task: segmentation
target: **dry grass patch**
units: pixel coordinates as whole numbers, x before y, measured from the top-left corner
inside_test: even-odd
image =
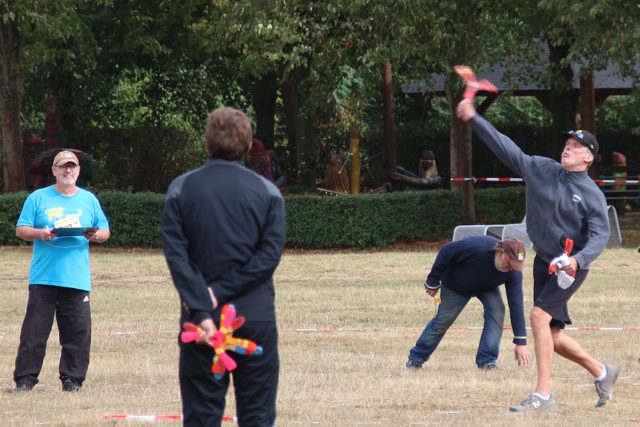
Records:
[[[505,330],[498,372],[478,372],[473,361],[481,331],[471,328],[482,324],[482,306],[476,301],[472,301],[420,372],[408,371],[404,366],[409,350],[434,312],[433,300],[426,297],[422,284],[437,253],[433,252],[372,252],[301,254],[286,254],[275,276],[280,340],[281,369],[277,425],[371,425],[390,424],[409,425],[564,425],[569,426],[624,425],[640,420],[640,321],[639,254],[633,249],[608,250],[594,263],[590,276],[569,307],[576,327],[622,327],[626,330],[568,330],[596,358],[621,365],[621,374],[612,401],[603,408],[595,409],[596,396],[591,378],[583,369],[555,356],[552,384],[560,410],[550,413],[530,415],[510,414],[507,408],[534,390],[536,368],[518,368],[513,358],[512,331]],[[16,395],[8,391],[13,387],[12,372],[27,295],[26,287],[31,248],[0,247],[0,272],[3,278],[3,308],[0,312],[0,385],[4,390],[0,404],[1,425],[130,425],[147,424],[140,421],[105,420],[103,416],[117,414],[154,415],[175,415],[182,411],[177,376],[178,296],[174,290],[161,251],[94,250],[91,257],[94,285],[92,294],[93,338],[91,366],[81,394],[61,393],[57,370],[60,349],[54,325],[39,385],[32,393]],[[527,260],[525,279],[525,311],[531,309],[531,253]],[[236,415],[231,396],[228,401],[227,415]],[[161,425],[180,425],[178,421],[163,421]]]

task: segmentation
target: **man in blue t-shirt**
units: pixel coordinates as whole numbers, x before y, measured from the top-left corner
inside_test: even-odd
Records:
[[[109,224],[97,198],[91,193],[76,186],[80,170],[78,158],[71,151],[61,151],[54,159],[52,171],[56,179],[56,184],[34,191],[26,200],[17,223],[16,235],[24,240],[33,242],[33,254],[29,274],[29,294],[25,316],[22,327],[14,374],[15,392],[29,392],[37,383],[54,317],[56,317],[62,349],[59,367],[60,380],[64,391],[80,391],[88,369],[91,335],[90,299],[91,281],[89,262],[89,242],[102,243],[110,237]],[[67,231],[78,229],[82,234],[60,236],[53,230],[61,228]]]
[[[489,236],[473,236],[465,239],[445,244],[438,254],[424,285],[427,293],[434,298],[440,289],[441,301],[436,316],[428,323],[415,345],[411,350],[406,365],[409,369],[420,369],[423,363],[428,360],[449,328],[472,297],[476,298],[483,304],[485,321],[476,357],[477,368],[485,370],[496,369],[503,329],[505,310],[499,286],[505,285],[514,335],[515,357],[519,365],[527,366],[532,361],[526,342],[526,329],[523,306],[522,275],[525,253],[525,245],[517,238],[507,238],[501,241]]]

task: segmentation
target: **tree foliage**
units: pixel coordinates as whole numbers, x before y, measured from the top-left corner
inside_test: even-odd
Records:
[[[25,178],[21,146],[20,117],[24,95],[24,76],[28,73],[33,73],[36,68],[44,65],[61,68],[72,72],[84,64],[90,63],[94,44],[84,20],[80,18],[79,9],[87,0],[42,0],[35,2],[28,0],[0,1],[0,48],[2,52],[0,100],[2,118],[3,166],[4,190],[8,192],[15,192],[25,189]]]
[[[251,113],[259,133],[275,140],[273,133],[285,134],[284,96],[281,83],[293,88],[295,115],[288,124],[297,131],[298,161],[320,176],[328,154],[345,151],[350,127],[359,123],[365,143],[361,145],[364,156],[376,156],[380,148],[371,141],[380,133],[382,72],[387,59],[391,62],[396,87],[415,79],[428,79],[434,73],[447,75],[448,112],[439,102],[425,102],[412,125],[416,133],[427,127],[457,129],[451,133],[451,175],[467,175],[472,159],[468,129],[459,127],[452,111],[460,98],[462,83],[452,71],[452,65],[465,64],[480,70],[524,60],[533,66],[518,77],[552,85],[562,97],[570,87],[569,63],[580,62],[582,72],[603,68],[608,60],[621,64],[622,74],[637,77],[640,7],[617,0],[590,0],[582,2],[559,0],[488,1],[484,0],[399,0],[395,2],[273,0],[103,0],[95,3],[84,0],[1,1],[2,26],[15,25],[25,57],[12,70],[13,76],[24,76],[26,88],[25,103],[29,128],[35,128],[46,98],[55,95],[59,106],[60,140],[75,145],[87,142],[77,140],[95,129],[129,129],[128,134],[142,134],[134,129],[167,128],[188,136],[200,134],[207,112],[222,104],[233,105]],[[20,131],[14,127],[4,145],[16,153]],[[495,114],[501,119],[518,118],[518,108],[507,108]],[[21,91],[14,91],[16,101],[12,111],[21,111]],[[566,113],[570,107],[559,102],[554,117]],[[402,105],[398,111],[409,112],[414,105]],[[549,117],[534,118],[544,124]],[[402,126],[410,119],[398,117]],[[15,166],[10,160],[4,171]],[[407,104],[415,102],[399,96]],[[524,106],[522,111],[537,111]],[[549,67],[549,53],[554,55]]]

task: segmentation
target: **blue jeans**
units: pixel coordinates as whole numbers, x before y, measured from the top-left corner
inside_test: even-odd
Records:
[[[428,360],[437,347],[446,332],[453,323],[472,297],[477,297],[484,306],[484,325],[476,356],[476,364],[480,367],[490,364],[495,364],[499,354],[499,349],[503,330],[505,311],[504,305],[499,287],[469,295],[460,294],[443,286],[440,291],[441,302],[436,316],[427,325],[415,345],[410,352],[409,359],[422,363]]]

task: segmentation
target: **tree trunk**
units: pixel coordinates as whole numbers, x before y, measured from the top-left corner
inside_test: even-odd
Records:
[[[297,180],[298,175],[297,152],[297,134],[296,130],[297,114],[297,103],[295,91],[289,81],[287,80],[282,82],[281,87],[281,93],[283,101],[283,106],[286,125],[288,152],[289,167],[290,171],[289,176],[295,180]]]
[[[274,141],[275,108],[277,96],[277,77],[273,74],[268,74],[256,81],[253,87],[252,96],[252,104],[254,109],[256,122],[256,131],[254,136],[262,141],[266,149],[273,149]]]
[[[315,164],[314,151],[314,144],[317,138],[317,133],[313,123],[313,119],[299,113],[308,95],[301,87],[299,83],[308,77],[309,70],[299,68],[292,71],[283,77],[282,94],[286,117],[290,151],[289,156],[290,161],[297,178],[297,182],[302,185],[313,185],[318,175],[317,171],[311,166]]]
[[[594,84],[594,74],[592,70],[589,75],[581,79],[580,84],[580,100],[581,122],[580,127],[596,136],[596,119],[595,115],[596,109],[595,91]]]
[[[314,185],[315,181],[318,177],[316,172],[312,166],[314,162],[314,142],[316,138],[316,132],[311,118],[305,117],[297,114],[296,126],[297,132],[297,159],[298,181],[301,185]]]
[[[576,105],[577,99],[573,92],[573,72],[570,65],[562,65],[562,61],[568,54],[568,48],[565,46],[553,46],[549,44],[549,51],[550,69],[552,70],[553,76],[548,98],[553,120],[551,145],[549,148],[549,157],[558,159],[560,155],[562,143],[561,134],[564,131],[576,128],[575,127]]]
[[[24,82],[22,69],[24,58],[23,54],[24,42],[14,22],[10,21],[0,23],[0,46],[2,57],[1,73],[2,83],[0,90],[0,103],[2,119],[3,167],[4,192],[18,192],[26,189],[23,155],[21,145],[20,116],[24,94]]]
[[[385,149],[386,147],[385,156],[386,178],[389,182],[396,170],[397,158],[395,132],[395,101],[393,91],[392,70],[390,60],[387,60],[385,66],[383,77],[384,84],[383,89],[383,115],[384,129]]]
[[[472,177],[472,157],[471,134],[471,126],[456,117],[456,108],[461,98],[461,90],[455,87],[455,80],[457,76],[449,72],[445,86],[445,92],[449,103],[451,128],[450,137],[450,177]],[[451,188],[454,191],[459,191],[463,193],[462,219],[464,224],[474,224],[476,220],[475,213],[474,190],[472,181],[452,181]]]
[[[57,120],[57,103],[56,98],[52,96],[47,99],[46,104],[46,113],[45,136],[46,149],[56,148],[57,129],[58,125]]]

